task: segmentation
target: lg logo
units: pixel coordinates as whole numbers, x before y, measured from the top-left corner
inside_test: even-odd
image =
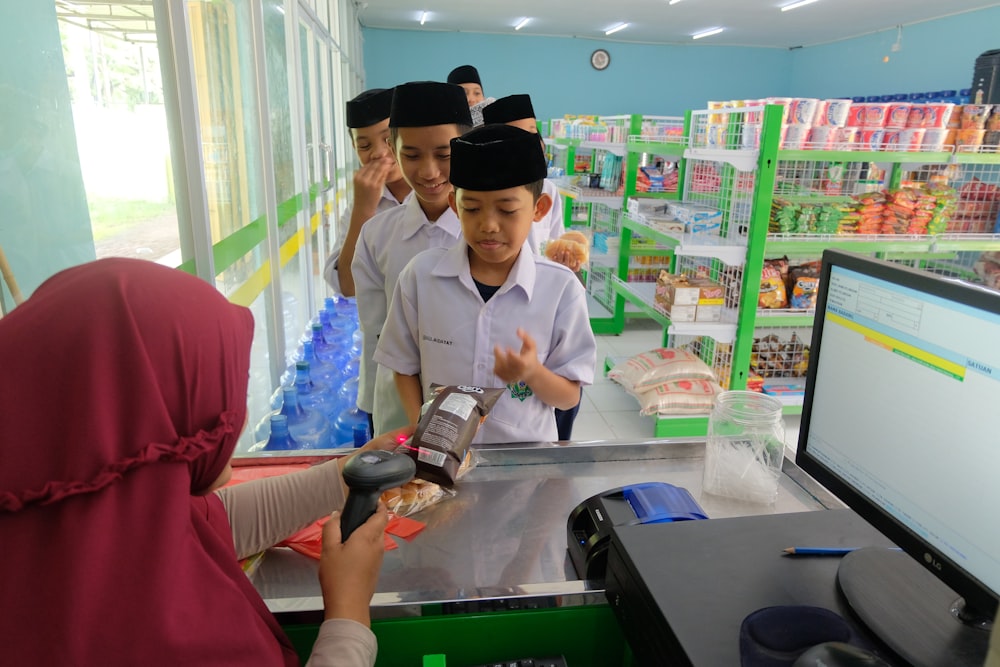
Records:
[[[934,558],[932,554],[928,552],[925,552],[924,557],[925,562],[930,566],[936,570],[941,571],[942,569],[942,564]]]

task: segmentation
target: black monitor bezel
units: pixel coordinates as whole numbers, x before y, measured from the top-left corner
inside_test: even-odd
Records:
[[[992,616],[997,610],[998,599],[985,584],[921,539],[916,534],[854,489],[841,478],[812,456],[808,448],[808,436],[817,367],[822,353],[821,341],[824,324],[831,268],[836,266],[881,279],[945,299],[1000,315],[1000,293],[962,281],[845,251],[826,249],[823,255],[809,358],[807,377],[795,463],[901,548],[927,570],[950,587],[978,612]]]

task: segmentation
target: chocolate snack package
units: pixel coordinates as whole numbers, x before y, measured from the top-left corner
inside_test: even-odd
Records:
[[[437,387],[437,394],[423,413],[413,436],[397,448],[396,452],[403,452],[415,460],[417,468],[416,477],[448,487],[453,486],[470,445],[480,425],[503,392],[504,388],[484,388],[467,385]]]

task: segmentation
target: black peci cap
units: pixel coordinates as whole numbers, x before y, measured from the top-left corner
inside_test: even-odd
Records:
[[[472,120],[464,90],[459,86],[453,84],[427,81],[404,83],[395,87],[390,112],[390,127],[420,127],[449,124],[472,125]]]
[[[394,89],[373,88],[365,91],[346,103],[347,128],[362,128],[371,126],[389,118]]]
[[[544,179],[547,174],[547,162],[537,135],[509,125],[493,124],[475,129],[451,141],[450,181],[455,187],[477,191],[495,191],[528,184]]]
[[[453,84],[473,83],[481,86],[482,84],[479,74],[476,68],[470,65],[462,65],[452,70],[447,77],[447,82]]]
[[[484,123],[488,124],[495,123],[506,123],[526,119],[536,119],[529,94],[516,94],[498,99],[485,107],[482,112]]]

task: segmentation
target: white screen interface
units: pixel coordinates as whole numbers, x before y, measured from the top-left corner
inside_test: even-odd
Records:
[[[992,590],[1000,593],[1000,316],[840,267],[832,266],[807,439],[809,453],[860,493]]]

